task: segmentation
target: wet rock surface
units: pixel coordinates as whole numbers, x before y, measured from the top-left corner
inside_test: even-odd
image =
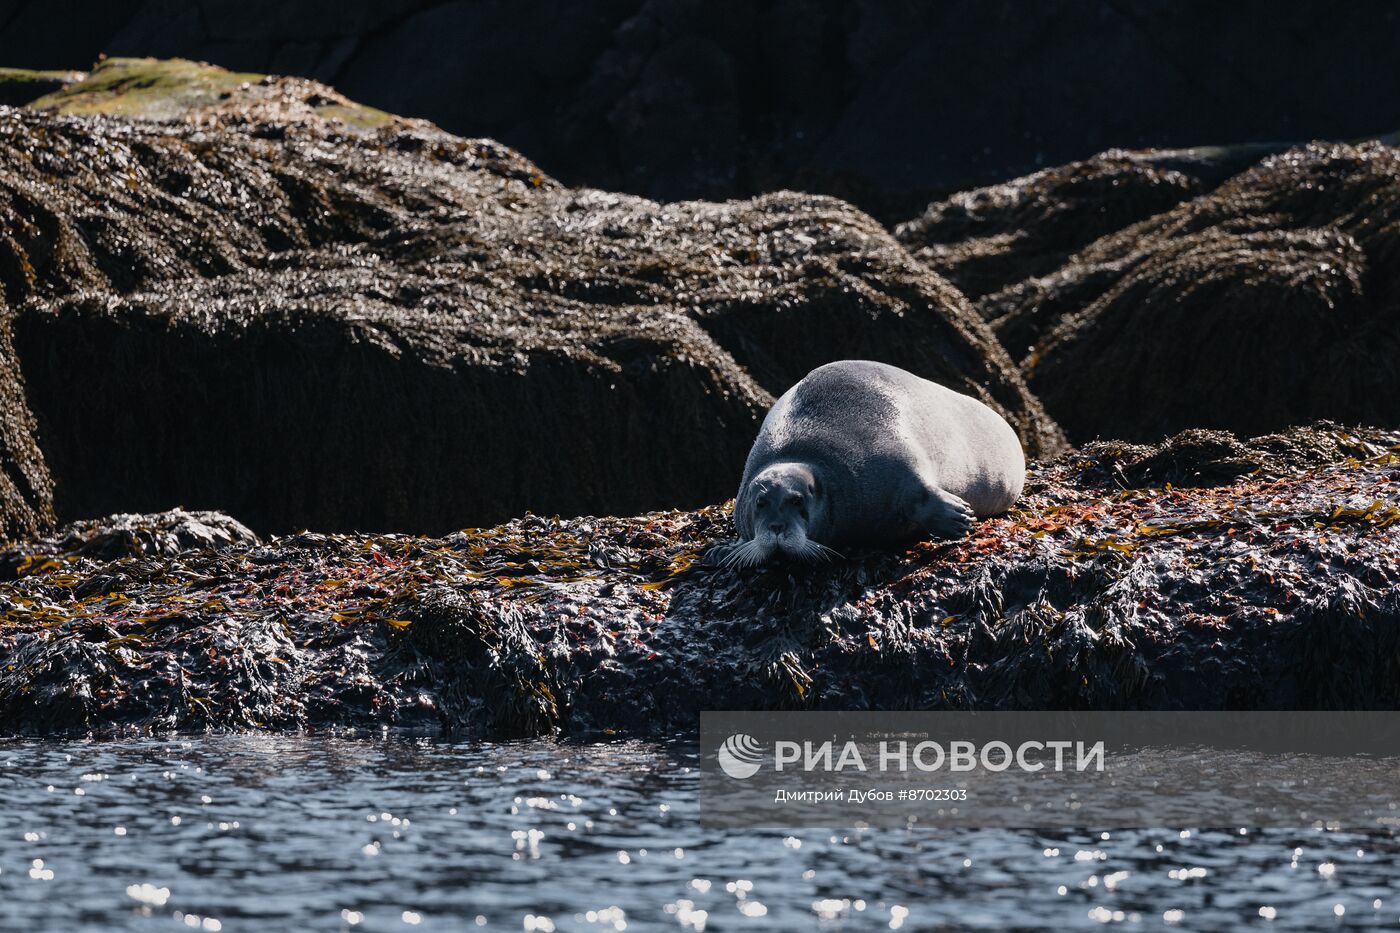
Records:
[[[1222,429],[1258,435],[1321,418],[1394,426],[1399,423],[1400,293],[1392,274],[1400,247],[1400,151],[1384,141],[1352,145],[1316,143],[1272,153],[1267,145],[1170,152],[1115,152],[932,204],[923,216],[898,228],[899,237],[922,259],[976,296],[978,309],[1025,372],[1030,385],[1075,443],[1103,436],[1150,442],[1189,428]]]
[[[314,82],[240,75],[186,63],[113,60],[36,104],[46,111],[0,110],[0,270],[15,313],[15,342],[63,519],[183,506],[228,510],[259,531],[409,530],[430,533],[536,513],[629,512],[715,501],[731,493],[759,420],[774,396],[818,364],[848,356],[885,360],[980,397],[1009,417],[1032,455],[1056,451],[1063,439],[981,319],[957,290],[916,262],[870,217],[832,198],[780,192],[741,202],[659,204],[641,198],[564,188],[511,149],[362,108]]]
[[[1169,209],[1211,189],[1272,151],[1274,147],[1259,145],[1178,150],[1111,150],[1083,161],[1049,169],[989,187],[959,193],[928,206],[919,218],[900,224],[894,232],[912,253],[975,300],[1000,289],[1056,270],[1075,253],[1096,240]]]
[[[117,514],[105,518],[69,523],[52,536],[30,540],[0,552],[0,579],[12,580],[35,569],[36,565],[52,561],[62,562],[72,558],[88,558],[104,561],[146,557],[174,557],[186,551],[237,546],[253,546],[261,543],[256,534],[234,519],[220,512],[189,512],[180,508],[163,513],[145,514]]]
[[[54,519],[52,479],[46,462],[34,436],[34,418],[26,403],[23,380],[11,340],[11,318],[0,301],[0,542],[13,538],[33,535],[48,530]]]
[[[257,542],[232,529],[217,545],[188,550],[86,547],[82,541],[164,539],[172,523],[237,529],[214,516],[118,517],[15,546],[0,556],[20,576],[0,587],[0,720],[9,731],[407,726],[470,736],[662,732],[695,726],[698,710],[723,708],[1395,708],[1400,700],[1400,433],[1320,425],[1247,441],[1223,433],[1193,432],[1158,446],[1100,444],[1033,468],[1026,495],[1013,513],[982,522],[962,541],[925,543],[903,553],[853,555],[829,565],[736,572],[708,565],[704,552],[733,533],[727,512],[719,507],[617,519],[526,519],[440,538],[304,534]]]
[[[1260,433],[1322,417],[1394,426],[1400,416],[1400,294],[1393,272],[1400,255],[1400,152],[1376,141],[1359,146],[1313,144],[1270,157],[1207,194],[1100,240],[1078,253],[1060,270],[984,298],[983,309],[1007,346],[1035,345],[1022,362],[1033,387],[1076,440],[1099,436],[1149,440],[1190,427],[1224,428],[1239,433]]]

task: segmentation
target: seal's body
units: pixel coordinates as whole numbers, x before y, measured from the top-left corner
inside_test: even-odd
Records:
[[[761,563],[779,552],[809,560],[846,546],[886,546],[929,536],[956,537],[966,533],[975,519],[1005,512],[1020,495],[1025,475],[1024,454],[1015,432],[1001,416],[979,401],[892,366],[870,361],[846,360],[820,366],[786,392],[768,413],[749,455],[735,505],[735,522],[741,540],[727,552],[725,563],[742,566]]]

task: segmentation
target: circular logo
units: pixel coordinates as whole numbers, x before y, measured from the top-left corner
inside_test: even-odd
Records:
[[[746,734],[741,733],[732,735],[723,742],[717,752],[717,761],[722,771],[731,778],[743,780],[752,777],[760,769],[763,756],[763,746],[759,741]]]

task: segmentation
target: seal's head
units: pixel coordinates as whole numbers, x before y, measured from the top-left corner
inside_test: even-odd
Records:
[[[809,562],[832,557],[836,552],[817,540],[829,526],[827,505],[819,478],[809,465],[795,462],[770,465],[754,476],[740,492],[735,508],[735,519],[741,540],[724,558],[725,566],[751,566],[768,561],[779,554]]]

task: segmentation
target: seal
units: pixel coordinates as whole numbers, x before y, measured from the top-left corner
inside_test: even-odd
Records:
[[[815,369],[781,396],[766,416],[747,460],[733,512],[739,539],[718,556],[724,566],[754,566],[780,554],[808,562],[837,555],[836,547],[887,547],[924,537],[960,537],[980,518],[1005,512],[1022,493],[1026,459],[1016,433],[998,413],[978,400],[890,365],[864,360],[842,360]]]

